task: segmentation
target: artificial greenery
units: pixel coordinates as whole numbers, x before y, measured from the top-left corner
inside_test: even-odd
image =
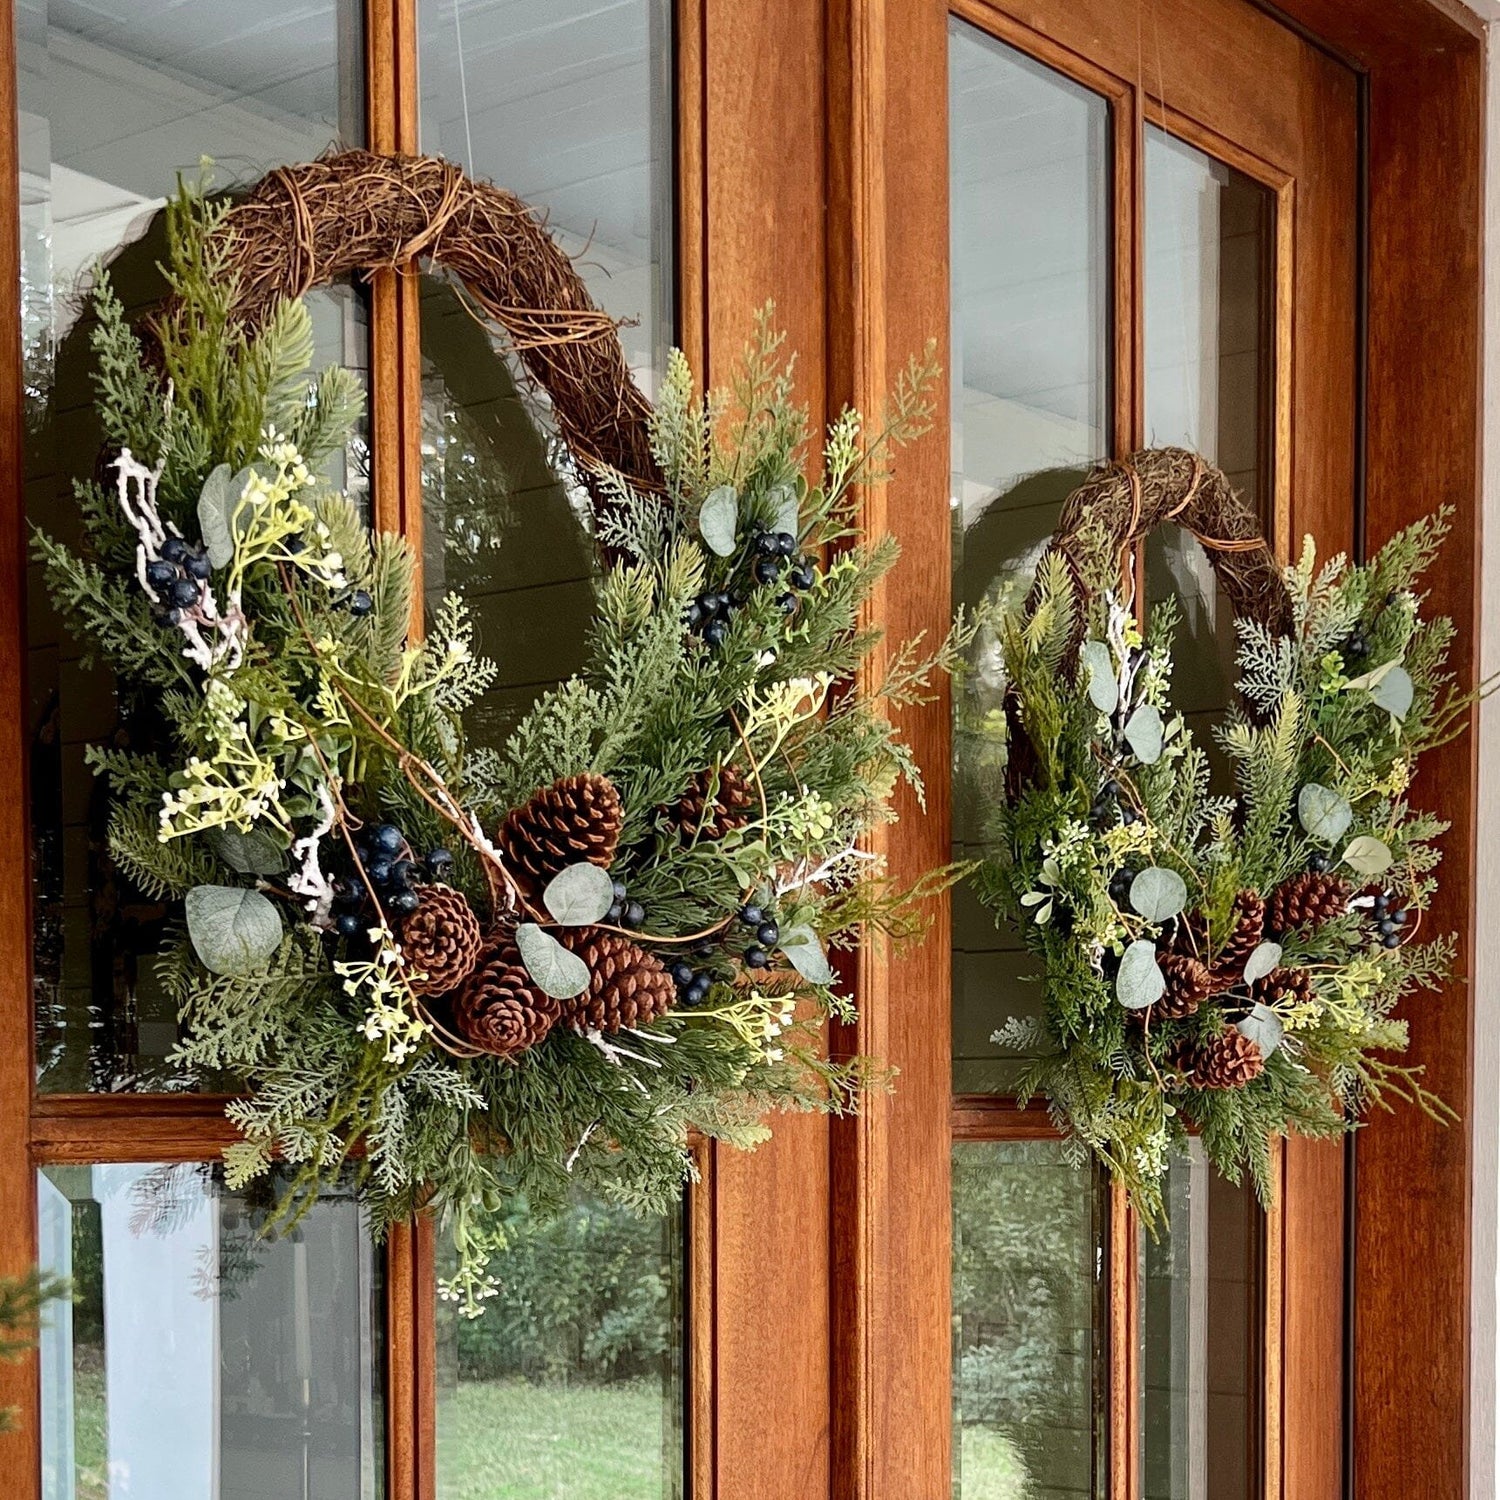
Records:
[[[1456,690],[1444,663],[1454,630],[1448,618],[1423,618],[1418,581],[1447,536],[1446,510],[1396,535],[1370,563],[1354,567],[1341,555],[1318,567],[1311,542],[1285,574],[1292,628],[1284,635],[1255,620],[1237,619],[1238,700],[1212,732],[1233,791],[1220,796],[1212,757],[1170,705],[1175,601],[1152,607],[1143,631],[1119,588],[1115,546],[1101,527],[1071,551],[1044,553],[1030,597],[998,608],[984,628],[1005,669],[1009,710],[983,710],[971,689],[967,731],[989,745],[996,850],[977,876],[979,893],[1004,921],[1017,925],[1043,965],[1041,1016],[1008,1020],[993,1039],[1028,1054],[1021,1093],[1044,1093],[1059,1124],[1125,1183],[1149,1221],[1160,1215],[1168,1156],[1196,1131],[1215,1165],[1235,1182],[1247,1169],[1263,1197],[1269,1193],[1271,1144],[1289,1130],[1319,1138],[1350,1130],[1369,1107],[1397,1095],[1445,1116],[1415,1070],[1382,1057],[1407,1045],[1399,1002],[1442,981],[1454,951],[1450,936],[1417,937],[1435,892],[1442,822],[1411,805],[1406,794],[1418,756],[1462,731],[1471,697]]]
[[[310,383],[311,323],[300,301],[284,301],[254,329],[235,320],[221,205],[190,184],[167,205],[172,301],[142,341],[101,273],[94,299],[97,402],[116,482],[79,485],[87,552],[33,537],[54,598],[92,651],[115,668],[122,694],[163,726],[155,748],[99,749],[91,758],[112,792],[109,846],[116,863],[148,894],[183,903],[158,967],[184,1027],[176,1061],[192,1072],[244,1080],[229,1113],[244,1135],[225,1155],[231,1187],[267,1173],[278,1157],[295,1170],[286,1219],[340,1172],[354,1172],[377,1231],[426,1208],[452,1224],[459,1268],[446,1289],[472,1313],[494,1285],[485,1272],[495,1208],[517,1191],[541,1211],[581,1187],[642,1212],[665,1208],[690,1174],[694,1134],[749,1147],[765,1137],[768,1110],[850,1108],[869,1068],[828,1059],[816,1033],[822,1016],[848,1013],[827,952],[861,929],[911,935],[916,892],[893,890],[859,842],[915,768],[889,722],[892,707],[917,699],[933,661],[903,647],[874,688],[850,686],[876,641],[860,610],[897,547],[858,535],[855,495],[930,418],[931,361],[911,362],[875,435],[848,411],[830,427],[815,481],[802,474],[808,419],[792,397],[791,364],[765,317],[732,390],[698,398],[684,357],[671,357],[651,428],[664,493],[643,494],[612,478],[598,523],[597,612],[587,670],[541,696],[504,745],[471,745],[463,718],[492,680],[461,599],[448,598],[413,639],[414,556],[399,536],[370,536],[353,502],[317,476],[360,414],[359,386],[337,367]],[[463,1055],[442,1043],[402,952],[400,911],[418,898],[374,875],[368,840],[389,832],[468,898],[490,936],[530,936],[531,979],[544,989],[568,968],[551,907],[524,893],[493,840],[506,814],[549,785],[580,772],[609,779],[624,811],[610,877],[631,899],[579,916],[669,962],[690,955],[694,980],[665,1014],[626,1032],[560,1025],[519,1056]],[[740,825],[711,837],[665,816],[690,786],[733,765],[754,782],[755,800]],[[766,584],[753,549],[767,535],[796,545],[796,571]],[[744,908],[759,909],[769,953],[742,954]],[[594,886],[573,866],[570,901],[592,902]]]

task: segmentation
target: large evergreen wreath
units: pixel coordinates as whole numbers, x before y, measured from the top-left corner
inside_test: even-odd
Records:
[[[272,299],[244,322],[234,212],[189,186],[167,206],[172,298],[143,334],[132,329],[102,272],[94,295],[97,407],[114,481],[79,485],[87,555],[35,534],[53,598],[118,677],[138,744],[91,753],[111,788],[110,852],[144,891],[183,903],[159,965],[184,1027],[177,1058],[188,1069],[244,1082],[228,1113],[244,1135],[225,1155],[233,1185],[286,1161],[296,1168],[290,1215],[337,1172],[356,1174],[378,1230],[426,1207],[451,1219],[461,1267],[445,1290],[473,1313],[489,1291],[490,1208],[517,1189],[543,1209],[580,1183],[644,1211],[670,1203],[690,1173],[693,1134],[748,1146],[765,1137],[768,1109],[849,1107],[868,1070],[826,1057],[816,1032],[822,1016],[848,1013],[828,952],[863,927],[910,935],[922,891],[893,891],[859,841],[914,768],[886,714],[918,696],[931,662],[899,649],[879,686],[856,692],[851,679],[874,643],[860,608],[897,548],[857,535],[855,487],[880,478],[888,451],[929,423],[931,367],[914,360],[873,438],[849,412],[829,428],[817,482],[802,476],[807,417],[793,402],[789,363],[765,318],[733,390],[699,400],[683,356],[672,356],[648,430],[659,488],[649,493],[597,464],[590,470],[601,562],[589,669],[539,698],[503,746],[470,744],[462,716],[491,682],[461,598],[449,598],[413,639],[414,556],[399,536],[371,536],[352,501],[318,477],[361,411],[356,380],[334,367],[309,386],[310,318],[297,297]],[[453,177],[454,168],[359,157],[359,170]]]
[[[1270,1143],[1288,1131],[1323,1137],[1345,1131],[1387,1091],[1444,1113],[1412,1070],[1379,1056],[1405,1047],[1407,1026],[1393,1014],[1402,996],[1441,980],[1454,953],[1451,936],[1416,940],[1434,892],[1441,822],[1407,803],[1416,757],[1463,730],[1470,696],[1455,691],[1443,665],[1454,630],[1448,618],[1422,618],[1417,582],[1447,533],[1445,511],[1403,531],[1362,567],[1337,557],[1318,568],[1310,539],[1295,566],[1279,568],[1222,475],[1193,454],[1164,448],[1097,471],[1070,500],[1028,598],[996,611],[984,631],[1004,685],[1000,706],[983,699],[993,667],[968,676],[966,730],[991,746],[996,852],[980,872],[980,895],[1020,928],[1044,967],[1041,1017],[1011,1019],[993,1039],[1031,1054],[1021,1093],[1045,1092],[1059,1123],[1125,1182],[1148,1219],[1160,1214],[1167,1159],[1190,1131],[1199,1133],[1211,1160],[1234,1181],[1247,1166],[1263,1196],[1270,1190]],[[1232,773],[1233,795],[1218,795],[1211,756],[1171,706],[1172,640],[1179,612],[1169,596],[1140,624],[1123,584],[1134,545],[1160,522],[1175,521],[1201,538],[1235,612],[1239,695],[1213,736]]]

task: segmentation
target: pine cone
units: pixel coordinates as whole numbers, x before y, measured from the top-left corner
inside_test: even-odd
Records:
[[[1315,928],[1347,911],[1352,892],[1350,886],[1335,874],[1307,871],[1291,877],[1273,890],[1266,905],[1266,927],[1270,933],[1283,934],[1300,927]]]
[[[1153,1019],[1180,1019],[1193,1015],[1212,990],[1212,979],[1208,968],[1196,959],[1172,952],[1158,953],[1158,962],[1166,981],[1166,990],[1150,1009]]]
[[[676,999],[676,986],[658,958],[624,936],[594,927],[559,929],[554,936],[587,963],[591,976],[589,988],[582,995],[564,1002],[564,1020],[579,1031],[615,1032],[626,1028],[644,1026],[671,1008]]]
[[[400,922],[399,940],[411,974],[424,976],[410,979],[410,988],[418,995],[442,995],[457,988],[474,969],[483,945],[478,921],[464,894],[440,883],[420,888],[418,909]]]
[[[742,827],[748,822],[754,798],[754,783],[736,766],[727,763],[715,771],[708,769],[698,772],[671,813],[685,840],[701,838],[718,841],[731,831]]]
[[[1282,1004],[1295,1006],[1306,1004],[1313,999],[1312,979],[1308,970],[1296,967],[1278,967],[1256,981],[1252,988],[1253,1000],[1271,1006]]]
[[[540,1043],[560,1017],[560,1003],[535,987],[513,944],[505,943],[487,949],[453,1002],[456,1029],[477,1048],[504,1057],[514,1056]]]
[[[1217,993],[1240,981],[1248,957],[1263,939],[1265,928],[1265,904],[1257,892],[1247,888],[1237,893],[1231,906],[1232,927],[1216,953],[1210,955],[1205,921],[1200,911],[1193,911],[1179,926],[1173,945],[1175,952],[1197,959],[1209,967],[1212,993]]]
[[[1260,1074],[1264,1067],[1264,1058],[1258,1046],[1234,1027],[1229,1027],[1199,1047],[1191,1081],[1202,1090],[1231,1090],[1246,1086]]]
[[[497,844],[510,872],[532,893],[539,892],[552,877],[571,864],[587,861],[607,869],[613,859],[624,818],[620,794],[607,778],[590,772],[563,778],[535,792],[526,804],[508,814],[497,835]]]

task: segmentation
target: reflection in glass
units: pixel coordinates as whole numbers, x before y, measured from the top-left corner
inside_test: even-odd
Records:
[[[1103,1254],[1105,1218],[1102,1196],[1090,1166],[1080,1164],[1061,1140],[956,1143],[953,1149],[954,1500],[1059,1500],[1097,1496],[1104,1482],[1103,1432],[1096,1432],[1097,1390],[1104,1377]]]
[[[272,1189],[233,1194],[206,1164],[58,1166],[38,1174],[38,1212],[43,1265],[73,1280],[77,1302],[48,1311],[41,1344],[43,1500],[377,1500],[383,1492],[382,1346],[383,1308],[381,1273],[363,1214],[352,1196],[325,1195],[294,1230],[274,1240],[259,1234]]]
[[[1154,127],[1147,127],[1145,164],[1145,424],[1149,442],[1191,447],[1215,462],[1269,525],[1271,473],[1272,257],[1275,203],[1271,190]],[[1212,715],[1224,706],[1232,689],[1234,640],[1226,599],[1215,583],[1202,546],[1177,528],[1161,528],[1147,543],[1147,589],[1152,600],[1175,594],[1184,613],[1173,687],[1174,699],[1204,744]]]
[[[1082,472],[1108,449],[1107,234],[1107,107],[1104,100],[961,21],[949,22],[953,411],[952,487],[954,596],[970,608],[984,598],[1016,598],[1023,592],[1062,502]],[[1035,989],[1019,981],[1034,968],[1014,937],[1000,932],[964,882],[953,895],[954,1080],[958,1092],[1007,1088],[1014,1074],[989,1037],[1008,1016],[1036,1009]],[[954,857],[978,853],[998,768],[984,722],[1000,705],[1000,685],[994,638],[981,638],[955,715]]]
[[[1213,1170],[1196,1139],[1189,1152],[1172,1163],[1167,1186],[1168,1224],[1158,1240],[1143,1239],[1142,1343],[1144,1500],[1250,1500],[1260,1492],[1261,1456],[1264,1221],[1250,1185],[1233,1186]]]
[[[525,198],[546,213],[550,230],[577,263],[593,298],[615,317],[631,320],[620,334],[636,381],[650,394],[670,337],[672,216],[668,7],[664,0],[615,0],[602,6],[571,1],[533,12],[494,0],[420,0],[421,143]],[[474,612],[481,644],[501,669],[473,727],[479,743],[498,744],[539,693],[582,667],[592,610],[593,544],[589,501],[550,422],[545,394],[528,382],[518,363],[475,324],[453,287],[430,279],[422,295],[424,576],[429,609],[448,592],[460,592]]]
[[[682,1353],[684,1347],[683,1226],[680,1217],[641,1219],[597,1199],[578,1198],[556,1219],[541,1223],[519,1204],[502,1216],[506,1247],[491,1264],[501,1289],[478,1320],[464,1320],[449,1302],[438,1303],[437,1479],[439,1500],[679,1500],[685,1494]]]
[[[23,0],[17,5],[23,336],[27,391],[25,469],[27,511],[65,541],[78,540],[72,481],[92,476],[100,446],[91,411],[86,293],[90,268],[105,258],[126,307],[137,313],[160,298],[161,207],[179,171],[196,172],[201,154],[212,156],[219,185],[251,180],[271,165],[314,157],[337,138],[357,145],[363,132],[361,8],[356,0],[265,0],[251,8],[233,0],[197,0],[191,5],[143,5],[131,0]],[[50,1090],[188,1087],[165,1060],[176,1038],[176,1018],[155,984],[150,962],[166,912],[119,876],[105,850],[103,792],[83,761],[89,744],[144,747],[153,735],[150,706],[117,700],[110,675],[84,664],[34,572],[28,587],[28,652],[35,986],[41,1086]],[[319,360],[365,367],[362,299],[343,288],[312,299]],[[363,452],[331,480],[363,488]]]

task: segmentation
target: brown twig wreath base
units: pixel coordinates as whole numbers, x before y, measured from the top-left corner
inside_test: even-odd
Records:
[[[425,259],[458,277],[480,314],[503,329],[530,374],[544,387],[551,401],[562,437],[590,479],[601,469],[614,469],[641,489],[661,488],[648,437],[649,403],[633,381],[617,336],[617,322],[596,306],[575,266],[550,235],[539,213],[507,191],[469,178],[460,167],[440,158],[347,150],[269,172],[226,217],[221,228],[228,256],[227,272],[236,278],[239,313],[252,325],[264,318],[279,298],[294,298],[340,277],[388,269],[406,272]]]

